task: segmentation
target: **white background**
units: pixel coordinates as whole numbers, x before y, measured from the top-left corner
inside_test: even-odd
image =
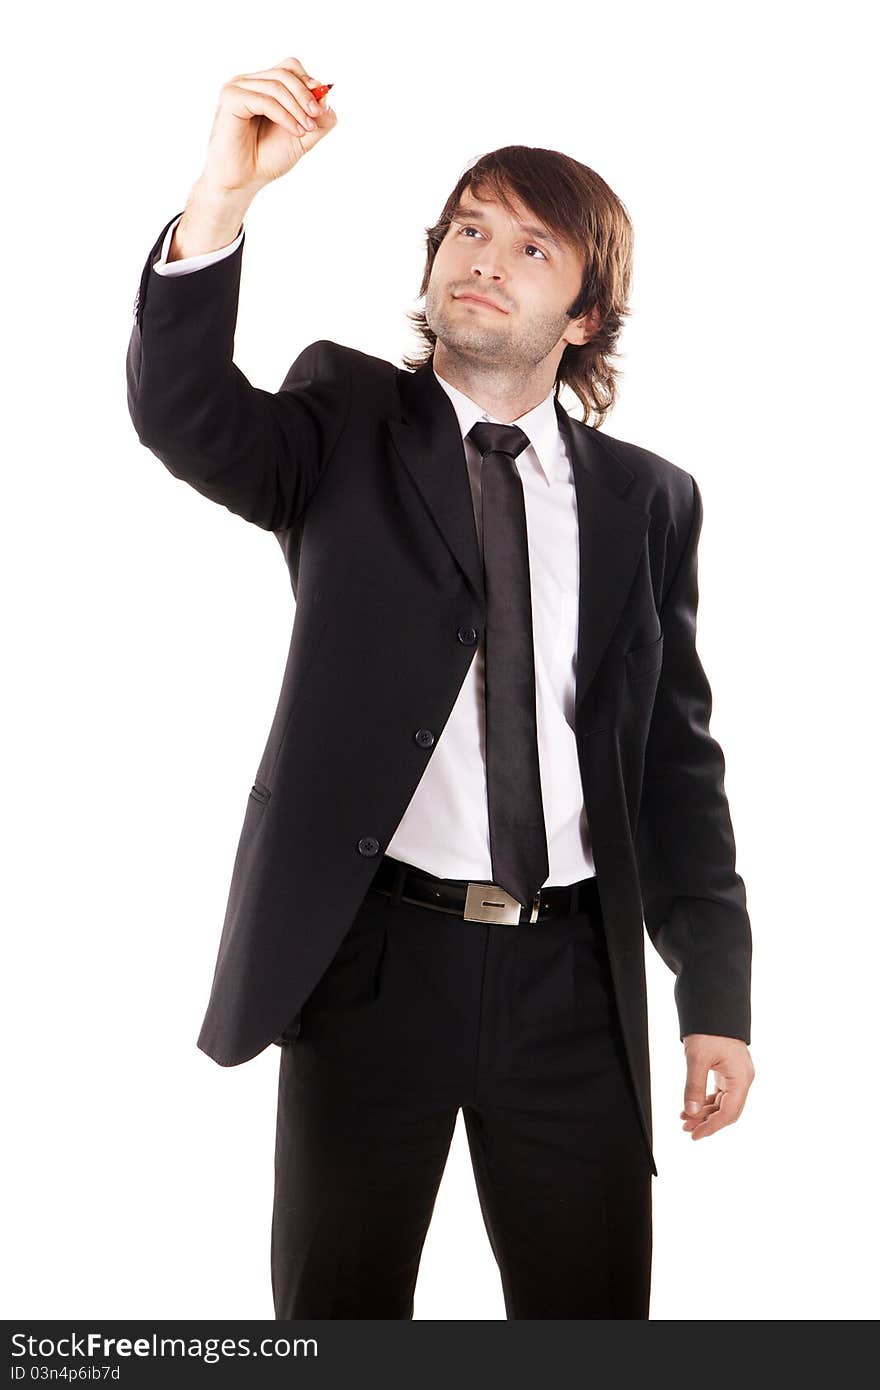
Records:
[[[288,177],[264,191],[248,213],[235,361],[254,384],[275,391],[303,346],[326,337],[395,362],[416,345],[405,312],[417,307],[425,234],[461,171],[480,154],[510,142],[557,148],[597,169],[627,205],[637,229],[633,314],[622,335],[622,397],[604,431],[646,446],[695,474],[704,498],[698,645],[715,695],[711,728],[727,755],[727,787],[754,934],[752,1053],[758,1075],[739,1123],[698,1144],[679,1128],[685,1072],[669,971],[648,943],[655,1139],[653,1319],[861,1319],[876,1316],[876,1045],[877,1025],[876,785],[876,215],[868,7],[860,4],[469,4],[306,7],[212,2],[171,7],[51,6],[17,13],[4,67],[4,645],[3,1025],[5,1317],[272,1318],[269,1247],[278,1048],[226,1070],[196,1049],[247,792],[275,709],[294,608],[277,541],[176,481],[137,439],[127,413],[124,366],[135,294],[148,249],[198,177],[221,83],[294,54],[332,89],[339,125]],[[414,1312],[418,1319],[504,1319],[500,1279],[484,1232],[460,1118],[423,1256]]]

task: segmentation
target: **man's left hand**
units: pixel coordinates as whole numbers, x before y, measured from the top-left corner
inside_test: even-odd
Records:
[[[748,1091],[755,1076],[755,1069],[746,1043],[740,1039],[691,1033],[683,1038],[687,1065],[685,1108],[680,1114],[684,1128],[696,1140],[712,1134],[737,1120],[744,1107]],[[716,1089],[708,1095],[708,1074],[711,1069],[716,1076]]]

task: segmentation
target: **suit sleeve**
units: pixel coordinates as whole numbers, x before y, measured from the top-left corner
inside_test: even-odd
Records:
[[[681,1036],[698,1032],[750,1040],[751,931],[744,882],[736,870],[736,847],[724,784],[725,760],[721,747],[710,734],[711,690],[696,648],[698,593],[698,544],[703,518],[702,498],[693,477],[693,508],[689,533],[660,612],[664,638],[663,661],[647,745],[643,789],[636,843],[646,929],[655,948],[676,976],[675,993]]]
[[[245,232],[236,250],[187,275],[154,274],[153,265],[160,257],[169,222],[154,243],[141,276],[126,362],[128,410],[139,440],[179,479],[232,512],[269,531],[286,530],[304,510],[340,438],[351,405],[350,368],[338,346],[324,339],[309,345],[292,364],[279,391],[273,393],[253,386],[232,360]]]

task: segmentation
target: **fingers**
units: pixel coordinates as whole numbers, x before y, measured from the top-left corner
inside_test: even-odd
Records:
[[[684,1121],[682,1129],[691,1132],[691,1137],[696,1140],[708,1136],[733,1123],[738,1119],[744,1108],[748,1086],[732,1081],[727,1087],[716,1090],[696,1115],[690,1116],[684,1111],[680,1112],[680,1116]]]
[[[742,1110],[742,1102],[738,1106],[732,1092],[724,1091],[719,1094],[718,1105],[711,1110],[704,1119],[699,1119],[691,1133],[691,1137],[695,1140],[707,1137],[735,1121],[738,1117]]]
[[[682,1128],[686,1131],[691,1131],[698,1125],[718,1110],[721,1092],[717,1089],[709,1096],[696,1114],[690,1116],[683,1108],[679,1116],[683,1123]]]
[[[301,63],[296,58],[289,58],[276,65],[274,69],[255,75],[262,77],[276,77],[286,85],[305,113],[310,114],[314,117],[322,115],[324,108],[311,95],[310,89],[321,85],[319,80],[306,73]]]
[[[317,129],[317,124],[313,117],[296,101],[287,85],[280,81],[253,77],[239,78],[235,85],[241,90],[264,94],[275,103],[276,110],[285,112],[287,119],[281,118],[277,115],[272,118],[288,129],[292,126],[295,134],[302,134],[307,130]]]
[[[227,84],[227,90],[232,91],[238,98],[238,104],[248,116],[261,115],[298,137],[305,133],[305,126],[293,115],[289,98],[282,101],[279,97],[272,95],[259,84],[243,78]]]
[[[704,1102],[700,1107],[699,1114],[691,1117],[684,1108],[680,1113],[680,1118],[688,1120],[692,1120],[716,1108],[721,1091],[717,1089],[707,1096]]]

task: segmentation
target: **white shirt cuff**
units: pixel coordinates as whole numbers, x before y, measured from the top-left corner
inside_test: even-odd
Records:
[[[232,254],[241,243],[244,233],[244,228],[228,246],[216,250],[180,259],[169,263],[167,257],[175,229],[183,214],[182,212],[168,228],[163,242],[161,256],[152,268],[156,273],[168,276],[186,274],[204,267]]]

